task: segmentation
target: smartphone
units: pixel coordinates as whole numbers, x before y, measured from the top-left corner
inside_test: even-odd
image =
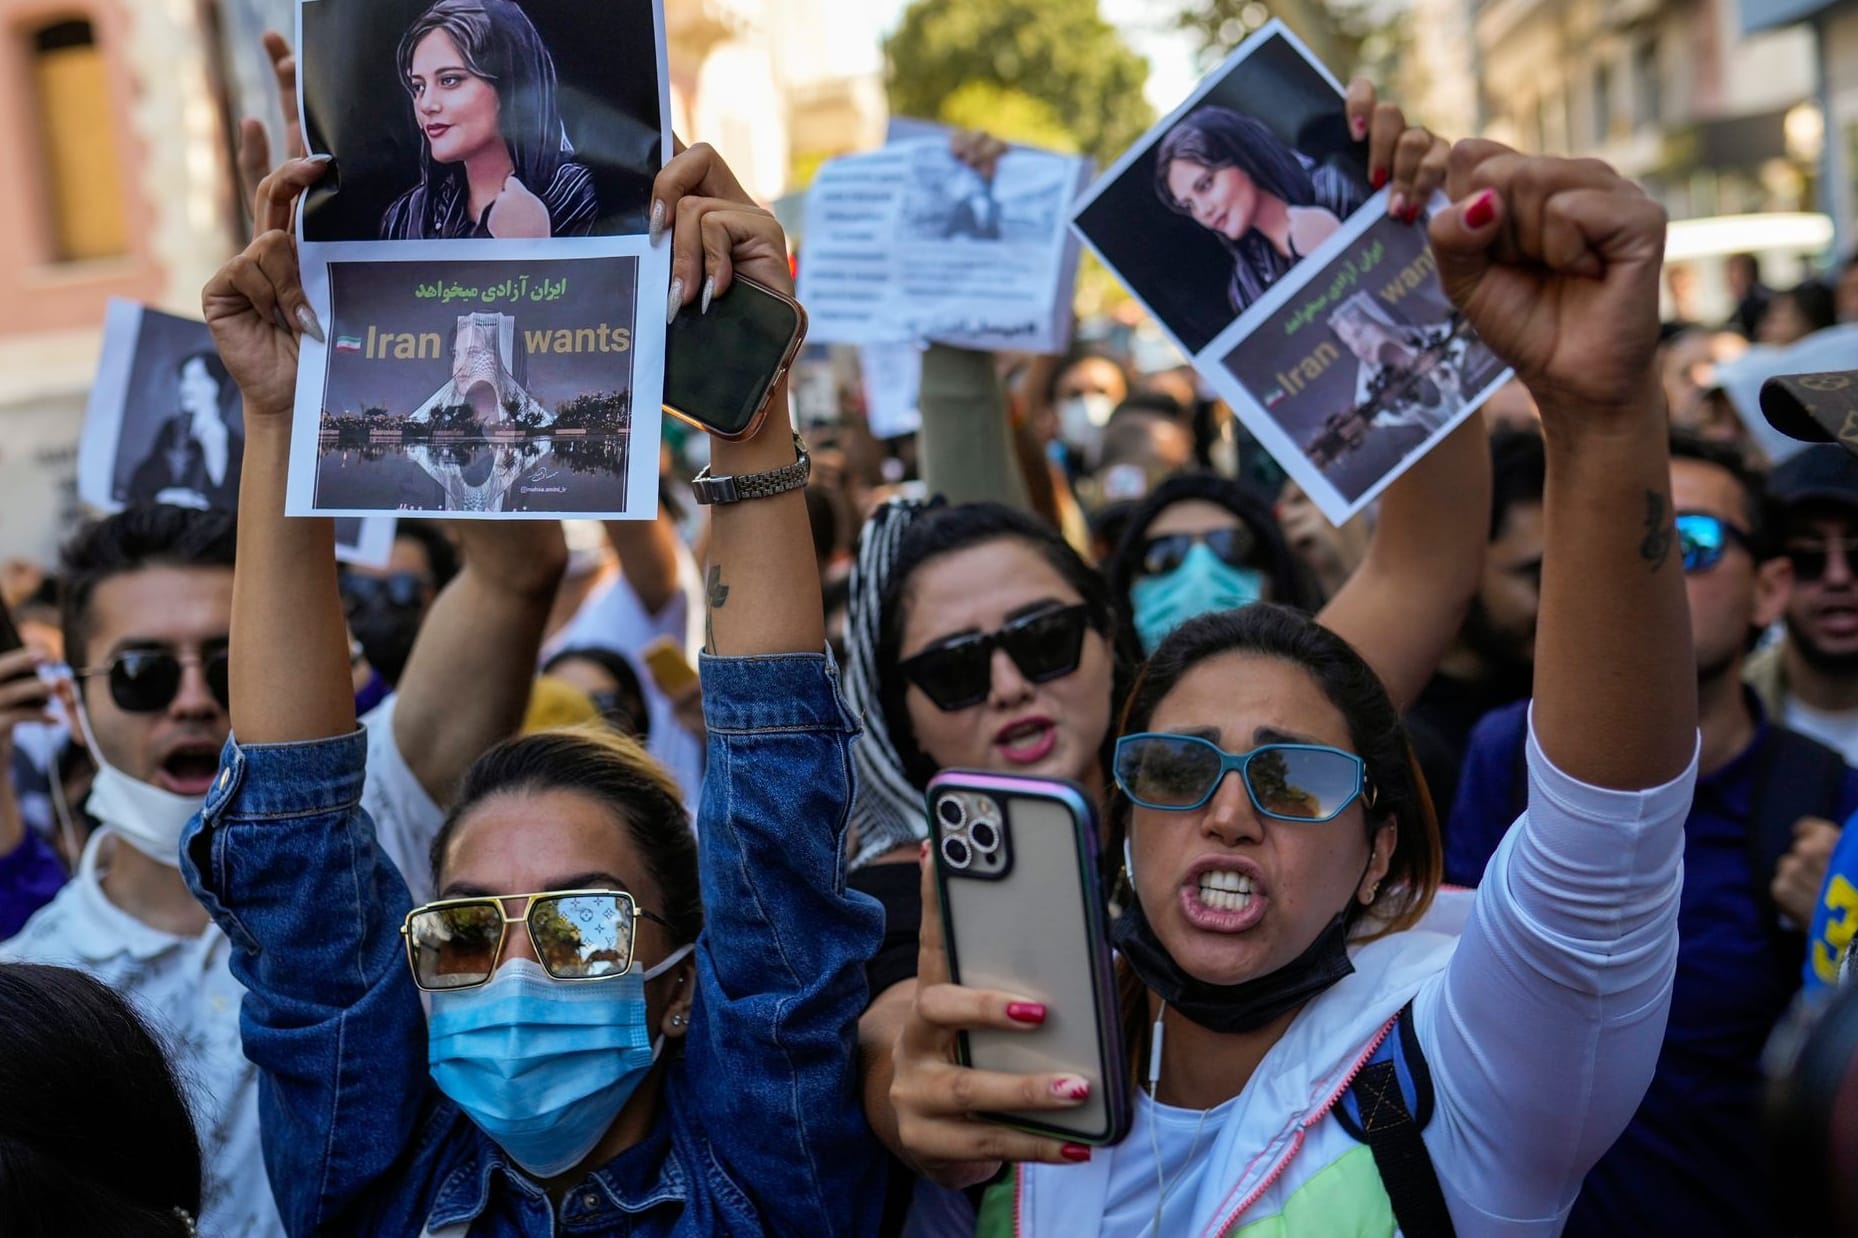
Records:
[[[713,301],[706,315],[692,305],[682,311],[667,331],[663,410],[714,436],[731,441],[752,437],[766,416],[767,405],[805,340],[806,315],[799,303],[792,298],[738,275],[725,294]]]
[[[673,700],[680,699],[699,683],[699,673],[689,662],[681,645],[672,637],[660,637],[645,647],[640,655],[654,683],[665,696]]]
[[[958,984],[1009,991],[1047,1005],[1047,1022],[1031,1032],[971,1030],[960,1037],[961,1061],[974,1068],[1015,1073],[1072,1072],[1091,1082],[1090,1099],[1074,1109],[1007,1112],[982,1116],[1036,1134],[1092,1145],[1113,1145],[1125,1135],[1130,1121],[1130,1099],[1108,938],[1106,905],[1098,877],[1096,816],[1083,789],[1062,781],[948,770],[932,780],[927,791],[937,883],[951,977]]]

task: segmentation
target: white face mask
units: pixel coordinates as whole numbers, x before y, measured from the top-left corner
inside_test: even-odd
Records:
[[[1058,403],[1058,412],[1061,438],[1083,453],[1089,467],[1094,469],[1100,456],[1103,432],[1116,406],[1110,396],[1099,392],[1065,398]]]
[[[102,826],[108,828],[149,858],[178,869],[180,838],[190,819],[199,811],[203,799],[177,795],[133,778],[117,769],[104,757],[83,705],[81,693],[74,684],[77,720],[97,769],[87,803],[88,813]]]

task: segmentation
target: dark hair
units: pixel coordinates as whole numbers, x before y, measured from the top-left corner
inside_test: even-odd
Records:
[[[1784,298],[1792,301],[1807,325],[1808,332],[1813,333],[1838,324],[1836,293],[1828,283],[1815,279],[1808,279],[1787,290],[1776,293],[1767,311],[1772,314],[1774,305]]]
[[[1124,656],[1139,662],[1141,653],[1135,627],[1131,588],[1139,578],[1149,529],[1164,510],[1178,503],[1197,500],[1211,503],[1232,513],[1251,531],[1257,546],[1254,565],[1270,580],[1273,601],[1311,611],[1318,605],[1315,590],[1289,546],[1269,505],[1236,481],[1211,473],[1195,473],[1169,478],[1135,506],[1125,522],[1117,547],[1105,566],[1117,618],[1117,639]]]
[[[1754,558],[1760,562],[1775,556],[1772,533],[1777,526],[1764,475],[1752,468],[1743,452],[1733,445],[1703,438],[1690,431],[1674,428],[1670,435],[1670,454],[1673,461],[1688,460],[1717,468],[1729,474],[1742,489],[1749,547]]]
[[[230,425],[233,413],[240,405],[241,399],[237,385],[230,375],[218,353],[212,349],[203,349],[186,354],[175,363],[173,373],[177,382],[182,378],[188,366],[196,362],[201,363],[207,374],[215,382],[218,392],[218,410],[221,420]]]
[[[1144,413],[1159,416],[1181,423],[1190,429],[1191,411],[1183,406],[1175,397],[1164,392],[1139,390],[1133,392],[1114,409],[1111,415],[1112,420],[1127,413]]]
[[[469,72],[491,83],[500,101],[499,126],[518,178],[536,194],[545,193],[571,151],[557,103],[557,76],[552,56],[524,10],[511,0],[436,0],[405,32],[395,54],[403,85],[410,91],[411,62],[419,43],[433,31],[443,31],[456,46]],[[427,189],[421,221],[429,231],[447,209],[446,195],[429,192],[448,178],[463,178],[462,168],[435,161],[422,134],[422,187]]]
[[[202,511],[156,504],[133,506],[83,526],[63,547],[60,570],[64,580],[61,617],[67,660],[75,667],[86,666],[89,612],[96,587],[111,577],[155,567],[195,568],[233,568],[236,543],[234,516],[221,510]]]
[[[445,857],[458,824],[488,798],[506,795],[533,795],[554,791],[571,792],[594,800],[620,820],[637,846],[664,902],[660,906],[644,908],[666,919],[678,945],[694,941],[702,927],[702,910],[695,836],[678,786],[635,739],[609,731],[564,728],[516,738],[491,747],[467,772],[455,802],[434,839],[430,857],[435,885],[440,884]]]
[[[1044,400],[1046,407],[1055,407],[1057,400],[1057,389],[1062,377],[1071,370],[1086,362],[1099,361],[1109,364],[1117,371],[1124,384],[1125,394],[1133,388],[1134,384],[1127,368],[1110,350],[1102,345],[1075,342],[1050,372],[1043,391]]]
[[[101,1238],[181,1238],[201,1210],[202,1158],[196,1130],[176,1074],[154,1034],[124,997],[89,975],[68,968],[0,962],[0,1231],[12,1238],[59,1238],[79,1234]]]
[[[879,703],[904,774],[920,790],[939,771],[936,763],[918,747],[906,704],[908,684],[899,670],[902,636],[910,600],[908,589],[917,570],[947,555],[995,541],[1017,541],[1031,548],[1082,597],[1093,627],[1108,638],[1113,631],[1113,612],[1107,584],[1054,529],[1013,508],[990,502],[936,507],[922,513],[904,533],[882,594],[877,655]],[[1120,704],[1128,681],[1128,664],[1115,654],[1112,640],[1113,679],[1112,711]],[[1108,752],[1112,737],[1106,735],[1104,753]]]
[[[459,559],[457,549],[439,526],[424,521],[400,521],[394,529],[395,540],[405,539],[419,543],[428,559],[434,591],[441,590],[456,576],[459,569]]]
[[[651,725],[649,709],[641,682],[629,659],[615,650],[597,646],[579,646],[564,649],[550,656],[541,669],[546,675],[564,662],[583,661],[596,666],[616,682],[616,692],[635,726],[635,735],[642,745],[649,741]]]
[[[1490,437],[1492,468],[1492,502],[1489,539],[1493,544],[1501,537],[1511,512],[1515,508],[1542,504],[1545,496],[1546,466],[1545,442],[1539,431],[1506,426],[1498,429]]]
[[[1235,168],[1253,182],[1259,192],[1275,197],[1292,207],[1320,205],[1324,196],[1311,163],[1279,138],[1268,125],[1254,117],[1220,106],[1204,106],[1188,114],[1170,130],[1157,150],[1154,187],[1163,204],[1180,215],[1190,213],[1173,197],[1168,169],[1179,158],[1213,170]],[[1235,311],[1247,307],[1294,262],[1277,253],[1271,242],[1252,230],[1236,241],[1221,235],[1216,238],[1233,257],[1234,269],[1228,295]],[[1322,174],[1333,181],[1337,173],[1327,169]]]

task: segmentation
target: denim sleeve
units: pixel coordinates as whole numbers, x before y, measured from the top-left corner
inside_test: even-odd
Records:
[[[233,943],[232,970],[247,992],[240,1011],[244,1053],[261,1071],[259,1102],[266,1164],[281,1215],[291,1235],[339,1231],[342,1216],[413,1140],[427,1083],[422,1009],[399,948],[398,926],[411,905],[406,885],[377,843],[373,824],[360,806],[366,761],[365,732],[304,744],[241,746],[229,740],[213,787],[182,840],[182,867],[191,889]]]
[[[52,845],[28,827],[18,847],[0,857],[0,942],[18,933],[35,912],[51,901],[67,880],[67,874]]]
[[[878,904],[844,886],[844,845],[853,785],[850,748],[858,726],[840,700],[836,668],[821,654],[737,659],[704,658],[702,670],[709,746],[699,825],[705,927],[696,953],[697,995],[685,1054],[699,1123],[734,1181],[751,1194],[766,1233],[788,1235],[855,1235],[875,1232],[883,1185],[881,1152],[861,1113],[855,1045],[856,1022],[867,1000],[863,967],[881,941],[883,918]]]
[[[1444,880],[1453,884],[1474,888],[1481,883],[1488,863],[1518,815],[1521,804],[1516,783],[1521,769],[1521,754],[1526,741],[1527,701],[1490,713],[1477,724],[1468,740],[1455,799],[1445,833]]]

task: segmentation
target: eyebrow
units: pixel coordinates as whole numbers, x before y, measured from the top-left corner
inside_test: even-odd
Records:
[[[1273,727],[1258,727],[1254,733],[1254,741],[1255,745],[1274,744],[1300,744],[1324,747],[1335,746],[1314,737],[1281,730]]]
[[[229,647],[229,634],[217,634],[194,642],[170,640],[152,637],[131,636],[120,638],[109,647],[109,657],[114,657],[124,653],[149,651],[158,652],[173,652],[193,645],[203,653]]]
[[[548,883],[540,893],[560,891],[609,888],[630,893],[630,888],[621,878],[604,871],[593,871],[557,878]],[[508,898],[516,895],[461,881],[454,881],[446,886],[439,896],[441,900],[456,898]]]

